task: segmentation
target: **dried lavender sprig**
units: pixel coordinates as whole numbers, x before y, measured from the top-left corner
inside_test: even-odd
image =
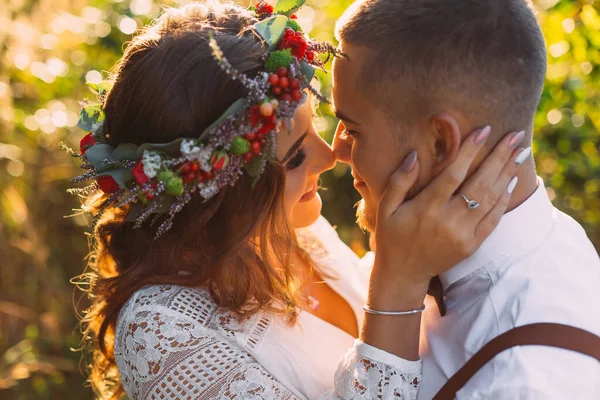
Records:
[[[210,33],[209,44],[211,48],[213,57],[217,62],[221,69],[222,70],[229,75],[230,75],[233,80],[238,80],[245,87],[250,91],[252,88],[252,80],[245,75],[236,70],[229,62],[224,55],[212,33]]]
[[[330,100],[326,98],[313,87],[309,85],[305,88],[316,97],[319,101],[323,103],[330,104]]]
[[[98,213],[93,216],[91,224],[91,230],[92,232],[96,229],[97,224],[104,214],[109,208],[113,206],[125,192],[125,189],[120,189],[120,190],[110,195],[105,201],[100,209]]]
[[[80,159],[81,155],[76,153],[73,149],[67,146],[64,142],[60,142],[59,145],[60,148],[64,150],[72,156]]]
[[[138,163],[137,161],[129,160],[115,160],[105,159],[101,161],[105,166],[114,166],[128,169],[133,167]]]
[[[82,188],[73,188],[67,189],[67,193],[71,194],[72,195],[77,195],[86,196],[95,191],[99,189],[96,183],[92,184]]]
[[[116,206],[118,208],[124,207],[124,206],[134,202],[135,202],[136,199],[137,201],[138,195],[137,191],[132,190],[128,190],[123,193],[127,195],[122,197]]]
[[[133,229],[137,229],[141,227],[148,217],[153,214],[153,213],[158,207],[159,202],[158,201],[158,197],[155,197],[153,201],[147,205],[145,207],[143,212],[135,219],[135,223],[134,224]]]
[[[95,179],[96,175],[97,172],[95,168],[81,175],[77,176],[70,181],[72,183],[78,183],[88,181]]]

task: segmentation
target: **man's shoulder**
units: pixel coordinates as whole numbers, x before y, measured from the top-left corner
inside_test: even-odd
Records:
[[[600,363],[591,357],[567,350],[542,346],[521,346],[504,351],[489,362],[473,377],[457,395],[457,399],[513,399],[517,398],[530,399],[561,399],[565,398],[592,399],[600,398]]]

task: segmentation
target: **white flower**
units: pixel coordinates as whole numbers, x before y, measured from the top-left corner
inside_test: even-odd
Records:
[[[195,141],[191,139],[186,139],[182,141],[180,146],[180,150],[183,155],[187,155],[193,153],[199,152],[200,151],[200,147],[195,146]]]
[[[148,178],[153,178],[157,175],[157,171],[161,168],[161,159],[160,155],[154,152],[150,151],[144,151],[142,158],[143,169],[145,174]]]
[[[209,162],[212,155],[212,149],[208,148],[204,148],[199,151],[198,161],[200,162],[200,166],[203,171],[208,172],[212,170],[212,168]]]
[[[215,182],[211,182],[205,185],[202,184],[198,186],[200,190],[200,195],[206,200],[210,199],[211,198],[218,193],[219,189]]]

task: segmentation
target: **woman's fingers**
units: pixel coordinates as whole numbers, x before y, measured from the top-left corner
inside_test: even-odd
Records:
[[[506,212],[511,195],[519,179],[515,176],[509,182],[504,191],[494,206],[483,218],[476,227],[475,232],[475,238],[478,243],[482,243],[492,232],[496,228],[505,212]]]
[[[417,179],[419,165],[417,151],[412,151],[404,160],[400,166],[391,174],[386,188],[380,200],[378,208],[378,219],[387,218],[393,214],[396,210],[404,201],[407,194],[413,186]]]
[[[440,204],[445,203],[459,187],[464,180],[474,159],[492,131],[489,125],[476,131],[464,140],[455,159],[422,191],[428,193],[430,199],[435,199]]]
[[[507,135],[500,143],[498,143],[491,154],[487,156],[474,174],[460,187],[459,191],[451,203],[461,203],[466,206],[465,196],[468,200],[478,201],[479,205],[475,210],[468,207],[463,207],[463,215],[468,218],[476,225],[483,216],[487,214],[495,205],[504,192],[508,183],[517,172],[518,168],[523,162],[522,158],[530,154],[531,149],[514,149],[524,139],[524,132],[518,132]]]

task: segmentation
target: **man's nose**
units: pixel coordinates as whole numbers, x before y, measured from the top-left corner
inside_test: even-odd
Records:
[[[351,138],[340,136],[344,128],[341,122],[339,122],[337,127],[333,141],[333,146],[332,146],[335,159],[340,162],[350,163],[351,159]]]

